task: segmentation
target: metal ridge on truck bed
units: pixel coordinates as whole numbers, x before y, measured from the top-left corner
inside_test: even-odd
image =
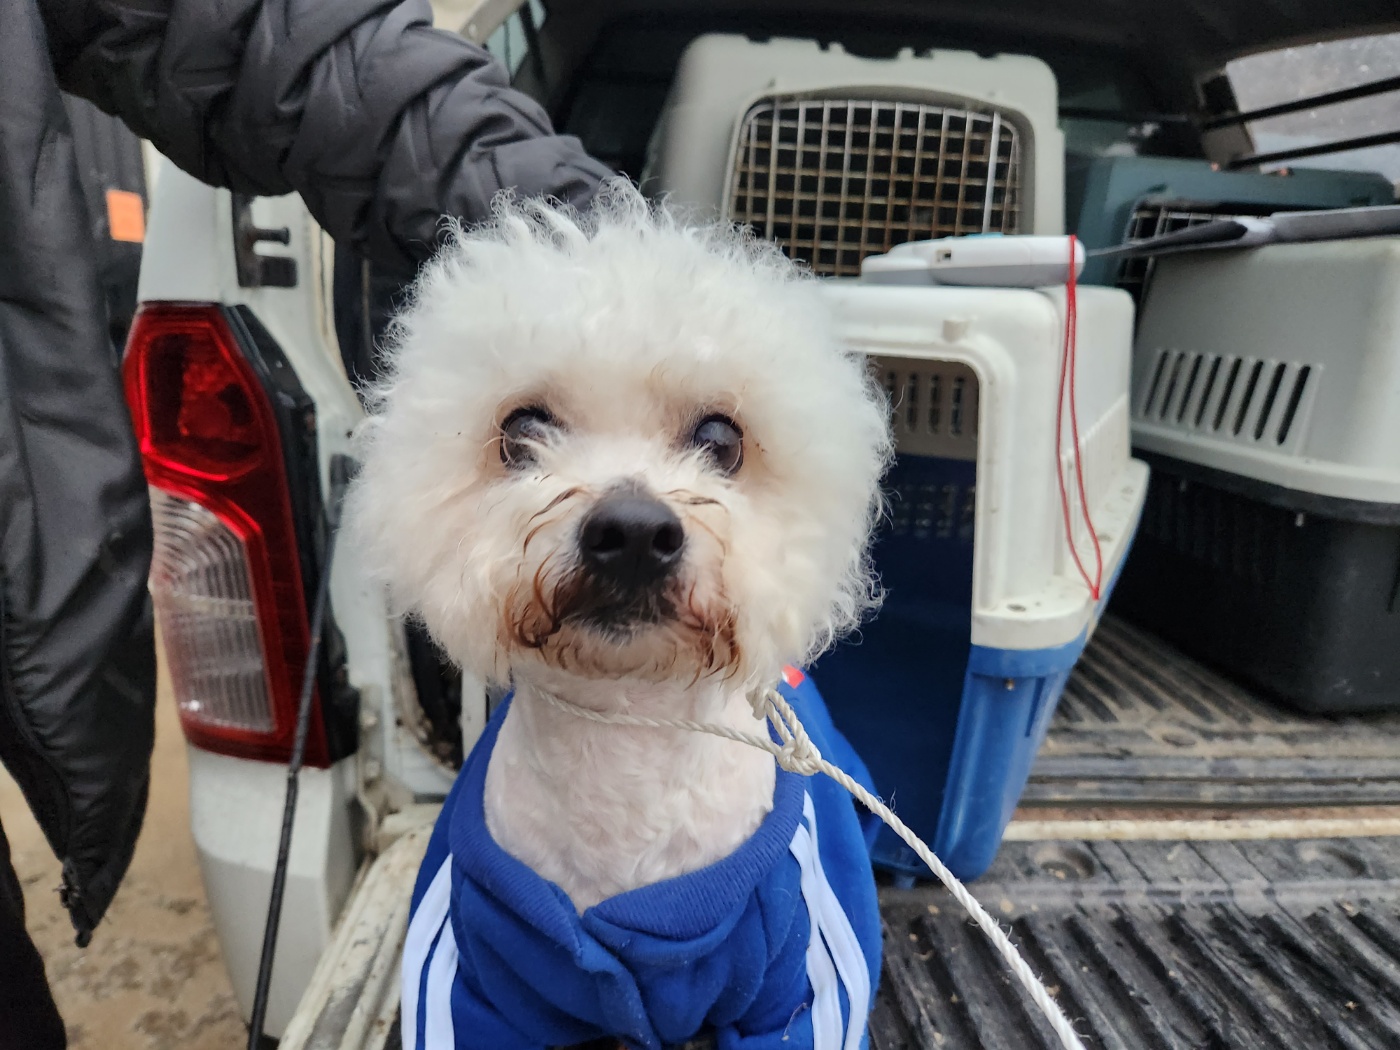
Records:
[[[1138,806],[1202,807],[1363,806],[1400,804],[1400,713],[1357,716],[1306,716],[1268,702],[1123,621],[1110,617],[1104,619],[1069,681],[1022,800],[1023,809],[1035,807]]]
[[[1087,1046],[1117,1050],[1248,1050],[1285,1047],[1348,1048],[1400,1046],[1400,838],[1231,842],[1068,842],[1008,843],[987,875],[973,886],[977,898],[1012,927],[1012,937],[1077,1024]],[[886,926],[885,976],[871,1026],[872,1050],[930,1050],[937,1047],[995,1050],[1049,1050],[1058,1045],[1032,1004],[1024,999],[985,938],[941,887],[884,891],[882,903]]]

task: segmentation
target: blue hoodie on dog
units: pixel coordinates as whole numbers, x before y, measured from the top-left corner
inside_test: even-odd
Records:
[[[749,840],[724,859],[699,870],[612,897],[578,914],[564,892],[500,849],[485,827],[483,793],[489,757],[509,702],[496,713],[466,761],[436,823],[416,885],[404,953],[401,1025],[405,1050],[542,1050],[612,1036],[634,1050],[661,1050],[706,1031],[715,1034],[720,1050],[861,1050],[867,1046],[865,1029],[880,967],[880,918],[868,850],[875,818],[862,819],[846,790],[822,775],[808,778],[778,769],[772,809]],[[824,756],[870,787],[868,771],[832,723],[817,688],[800,672],[788,669],[780,688]]]

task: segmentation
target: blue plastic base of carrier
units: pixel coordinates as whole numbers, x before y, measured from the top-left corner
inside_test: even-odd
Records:
[[[960,879],[977,878],[990,864],[1021,794],[1063,688],[1087,641],[1087,632],[1066,645],[1039,650],[1004,650],[971,645],[972,543],[970,521],[975,465],[969,462],[902,456],[891,471],[893,519],[877,541],[874,558],[889,596],[879,616],[811,668],[837,724],[869,766],[879,793]],[[893,833],[884,828],[874,850],[875,864],[898,875],[926,877],[930,872]],[[1117,579],[1114,572],[1099,603],[1101,609]]]

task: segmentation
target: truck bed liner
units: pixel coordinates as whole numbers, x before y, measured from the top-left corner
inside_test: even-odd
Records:
[[[1164,642],[1110,616],[1103,621],[1070,679],[1022,800],[1024,807],[1183,806],[1360,806],[1400,804],[1400,714],[1322,716],[1298,714],[1266,700],[1184,656]]]
[[[1011,926],[1014,939],[1076,1023],[1087,1047],[1120,1050],[1331,1048],[1347,1049],[1400,1047],[1400,838],[1228,842],[1055,842],[1006,844],[990,872],[972,887],[981,902]],[[941,887],[883,891],[887,968],[872,1024],[872,1050],[931,1050],[935,1048],[1052,1049],[1059,1045],[981,933]]]

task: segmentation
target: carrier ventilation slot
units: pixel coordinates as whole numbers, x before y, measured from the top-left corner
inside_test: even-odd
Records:
[[[728,219],[752,226],[760,237],[773,240],[792,258],[808,263],[816,274],[827,276],[859,275],[861,259],[907,241],[975,233],[1020,233],[1023,168],[1019,130],[1000,113],[908,102],[865,99],[798,99],[777,97],[758,100],[742,117],[733,162]]]
[[[1140,421],[1246,443],[1282,446],[1299,437],[1298,419],[1312,393],[1318,366],[1160,349],[1151,365],[1140,374],[1135,417]]]
[[[973,543],[975,527],[976,486],[949,481],[945,482],[895,482],[887,487],[890,512],[886,535],[893,537],[911,537],[917,540],[945,540],[961,546]]]
[[[1287,569],[1288,536],[1296,527],[1294,511],[1264,505],[1250,499],[1206,486],[1194,485],[1170,475],[1154,475],[1142,522],[1142,535],[1194,562],[1253,585],[1269,584]]]
[[[976,460],[979,401],[977,377],[970,367],[957,363],[879,357],[874,363],[890,400],[897,451],[904,454],[963,460]]]

